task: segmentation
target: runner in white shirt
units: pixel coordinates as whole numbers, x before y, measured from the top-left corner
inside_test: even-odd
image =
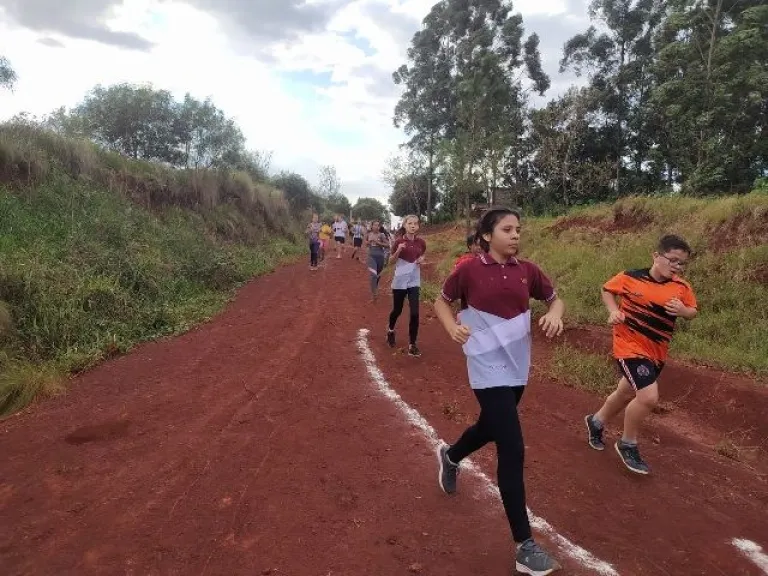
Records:
[[[366,227],[362,224],[359,219],[352,227],[353,247],[352,258],[359,258],[357,255],[358,249],[361,249],[363,245],[363,240],[367,231]]]
[[[341,215],[336,215],[335,220],[332,226],[333,230],[336,250],[336,258],[341,259],[342,246],[344,245],[348,232],[348,225],[343,219]]]

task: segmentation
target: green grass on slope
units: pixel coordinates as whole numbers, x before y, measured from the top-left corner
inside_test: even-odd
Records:
[[[273,239],[257,246],[221,242],[199,214],[177,208],[166,209],[158,216],[139,207],[120,195],[83,185],[65,176],[53,175],[38,186],[16,193],[0,186],[0,415],[22,408],[38,394],[56,392],[61,386],[61,375],[82,370],[103,359],[126,350],[138,342],[183,331],[219,311],[232,294],[234,288],[255,275],[264,273],[303,249],[285,240]]]
[[[613,275],[625,269],[648,267],[657,241],[664,233],[675,233],[685,237],[696,251],[686,275],[698,296],[700,315],[691,322],[679,321],[671,351],[672,355],[704,363],[766,375],[768,371],[768,194],[753,193],[748,195],[707,199],[680,197],[626,198],[613,205],[604,205],[576,210],[561,218],[523,218],[522,256],[536,262],[556,281],[560,294],[566,300],[568,321],[604,325],[607,315],[600,299],[600,286]],[[463,239],[457,239],[452,254],[463,251]],[[443,272],[447,271],[450,263],[445,261],[437,268]]]

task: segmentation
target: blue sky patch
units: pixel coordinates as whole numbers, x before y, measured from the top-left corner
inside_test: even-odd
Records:
[[[342,148],[356,148],[364,146],[366,142],[362,132],[354,128],[338,127],[324,125],[317,128],[317,134],[323,139],[333,143],[336,146]]]
[[[360,49],[364,53],[366,57],[373,57],[377,52],[366,38],[360,36],[354,31],[346,31],[344,32],[339,32],[338,35],[346,40],[346,42]]]
[[[302,70],[298,71],[292,71],[280,72],[279,74],[285,85],[290,86],[310,86],[320,88],[325,88],[333,85],[331,71],[321,71]]]

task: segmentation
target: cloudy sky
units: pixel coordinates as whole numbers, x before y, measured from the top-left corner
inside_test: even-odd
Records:
[[[354,201],[359,195],[386,198],[388,191],[380,176],[385,161],[405,138],[390,120],[399,94],[390,74],[404,61],[410,39],[436,0],[77,0],[0,0],[0,54],[8,57],[20,78],[14,93],[0,92],[0,121],[22,111],[41,116],[62,105],[74,106],[93,85],[124,82],[149,83],[182,96],[186,91],[201,99],[208,96],[243,128],[250,148],[273,151],[273,169],[293,169],[315,183],[320,165],[334,164],[342,181],[342,191]],[[523,14],[527,32],[539,32],[545,68],[554,82],[548,98],[562,91],[574,78],[557,74],[562,45],[570,36],[587,28],[586,0],[516,0],[514,8]]]

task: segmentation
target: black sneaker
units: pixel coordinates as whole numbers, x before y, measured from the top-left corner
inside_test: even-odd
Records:
[[[387,330],[387,342],[390,347],[394,348],[396,344],[395,339],[395,331],[393,330]]]
[[[516,568],[517,572],[534,576],[547,576],[562,567],[544,550],[531,538],[521,544],[517,551],[516,558]]]
[[[585,421],[588,431],[588,442],[590,447],[596,450],[600,451],[604,450],[605,446],[603,439],[603,428],[596,426],[593,420],[593,415],[585,415]]]
[[[420,351],[416,345],[414,344],[410,344],[408,350],[408,355],[414,357],[420,357],[421,355]]]
[[[444,444],[438,448],[437,453],[439,464],[439,474],[438,479],[441,489],[448,494],[452,494],[456,492],[457,478],[459,471],[459,466],[450,462],[447,456],[448,446]]]
[[[648,465],[644,462],[636,445],[627,445],[620,440],[615,444],[615,448],[625,466],[632,472],[643,475],[648,475],[650,472]]]

